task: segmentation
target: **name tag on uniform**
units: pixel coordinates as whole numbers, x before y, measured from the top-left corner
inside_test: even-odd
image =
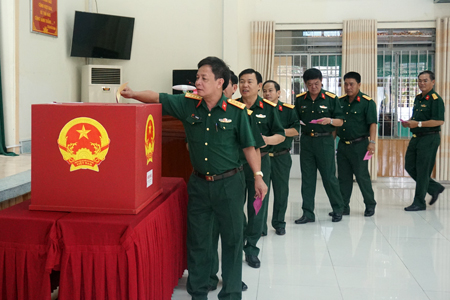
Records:
[[[256,115],[257,118],[266,118],[266,115],[260,114]]]
[[[223,118],[224,119],[219,119],[219,122],[224,123],[230,123],[233,121],[231,119]]]
[[[320,108],[325,109],[327,109],[327,106],[321,105]]]

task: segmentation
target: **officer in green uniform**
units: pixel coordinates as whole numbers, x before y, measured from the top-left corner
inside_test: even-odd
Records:
[[[245,69],[239,75],[239,87],[242,98],[238,99],[251,111],[251,115],[258,125],[259,131],[263,138],[266,146],[260,149],[261,159],[261,169],[264,176],[264,182],[269,186],[270,178],[270,158],[267,154],[272,151],[274,145],[278,144],[284,141],[284,129],[275,108],[276,105],[269,101],[261,98],[258,93],[262,86],[262,77],[260,73],[252,69]],[[263,200],[262,205],[257,215],[255,211],[253,204],[255,198],[254,181],[254,173],[248,164],[244,164],[244,171],[246,180],[247,198],[247,215],[248,221],[244,231],[244,238],[245,242],[244,247],[245,257],[246,261],[250,267],[256,268],[260,268],[260,261],[258,255],[260,250],[256,245],[262,234],[264,218],[267,211],[269,192]]]
[[[223,61],[215,57],[208,57],[199,62],[196,83],[198,94],[175,95],[161,94],[151,91],[136,92],[127,87],[121,92],[122,96],[149,103],[161,102],[164,114],[172,115],[183,122],[189,144],[190,159],[194,169],[188,184],[188,231],[187,235],[188,267],[189,274],[187,284],[187,290],[193,299],[207,299],[209,277],[211,269],[211,243],[213,219],[217,219],[222,243],[222,270],[223,286],[218,299],[242,299],[242,258],[244,186],[244,177],[239,159],[239,150],[243,150],[254,173],[260,174],[260,162],[254,147],[256,141],[252,137],[245,106],[238,102],[227,98],[223,94],[223,90],[228,84],[230,71]],[[261,176],[255,175],[255,189],[257,195],[263,196],[268,192]]]
[[[410,120],[402,122],[402,127],[409,127],[413,135],[408,146],[405,157],[405,169],[416,182],[416,187],[414,199],[412,204],[404,209],[407,211],[418,211],[426,209],[425,197],[428,192],[432,197],[429,205],[434,204],[437,200],[440,193],[444,192],[444,187],[430,177],[435,163],[436,154],[440,143],[440,127],[444,122],[444,117],[445,107],[442,98],[434,91],[435,77],[434,73],[430,71],[424,71],[419,74],[418,79],[418,85],[422,93],[417,95],[414,102],[413,113]]]
[[[285,141],[273,147],[273,151],[269,154],[270,158],[271,172],[270,178],[272,183],[274,196],[272,220],[271,222],[272,226],[275,230],[277,235],[284,235],[286,232],[285,228],[286,224],[285,219],[285,215],[287,208],[289,192],[289,185],[290,171],[292,164],[292,159],[290,154],[290,150],[294,137],[299,135],[300,123],[294,105],[284,103],[278,100],[281,92],[279,84],[272,80],[268,80],[263,85],[263,94],[264,98],[277,104],[277,108],[280,119],[285,132],[286,137]],[[263,234],[267,232],[267,213],[264,223]]]
[[[209,291],[216,290],[219,280],[217,274],[219,270],[219,259],[218,254],[219,228],[218,220],[214,220],[212,231],[212,265],[208,287]],[[238,78],[233,71],[230,71],[231,74],[229,84],[223,92],[223,94],[230,100],[238,87]],[[259,148],[265,144],[258,130],[256,133],[256,126],[253,124],[251,124],[252,128],[252,132],[256,142],[257,154],[259,156]],[[240,160],[246,161],[244,152],[240,150]],[[249,287],[242,281],[242,291],[246,291]]]
[[[301,123],[300,154],[300,162],[302,177],[302,183],[301,192],[303,200],[303,216],[295,221],[296,224],[303,224],[315,221],[314,206],[314,202],[317,178],[317,168],[321,175],[323,184],[333,210],[332,217],[332,222],[338,222],[342,220],[343,206],[343,202],[339,187],[339,183],[335,174],[336,170],[335,161],[335,149],[334,138],[332,134],[335,129],[343,124],[344,115],[337,96],[329,92],[322,89],[322,74],[320,70],[312,68],[305,71],[303,77],[305,83],[308,91],[297,95],[295,106]]]
[[[343,126],[337,128],[337,135],[339,139],[337,155],[338,177],[340,189],[344,204],[344,208],[343,215],[349,215],[350,211],[349,205],[353,186],[353,174],[354,174],[364,199],[365,207],[364,216],[368,217],[374,215],[376,203],[368,168],[368,160],[363,160],[368,151],[372,156],[375,152],[375,142],[377,131],[377,110],[375,102],[371,98],[360,91],[361,77],[359,73],[355,72],[350,72],[344,75],[344,89],[346,94],[340,97],[341,104],[345,117]]]

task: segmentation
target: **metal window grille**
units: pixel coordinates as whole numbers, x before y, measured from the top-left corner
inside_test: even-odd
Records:
[[[322,71],[323,79],[323,88],[338,95],[341,95],[341,84],[342,44],[342,31],[303,31],[300,30],[296,31],[276,31],[275,40],[275,49],[274,80],[280,84],[281,90],[280,100],[284,102],[294,104],[296,95],[305,91],[307,91],[302,78],[304,71],[310,68],[316,68]],[[293,144],[293,154],[299,154],[299,137],[295,137]]]
[[[377,92],[378,96],[377,103],[379,115],[379,138],[409,138],[411,135],[409,130],[401,126],[401,120],[409,120],[412,114],[412,109],[415,97],[420,91],[417,85],[417,77],[419,73],[425,70],[433,70],[435,57],[435,29],[418,29],[414,30],[389,29],[378,31],[378,58],[377,74],[378,80],[377,84],[378,88]]]

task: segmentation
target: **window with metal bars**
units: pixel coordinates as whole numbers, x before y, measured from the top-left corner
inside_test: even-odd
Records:
[[[296,95],[307,90],[302,78],[304,71],[310,68],[316,68],[322,71],[323,79],[323,88],[340,96],[341,92],[342,36],[342,31],[338,30],[308,31],[296,30],[285,31],[276,31],[275,38],[274,80],[280,84],[281,91],[280,100],[284,102],[294,104]],[[293,154],[299,154],[299,138],[295,137],[293,143]]]
[[[415,97],[420,91],[417,84],[417,77],[419,73],[425,70],[434,70],[435,48],[435,29],[384,29],[378,31],[378,57],[377,76],[378,78],[377,101],[379,116],[379,138],[407,138],[411,135],[409,129],[401,126],[400,120],[409,120],[412,114],[412,109]]]

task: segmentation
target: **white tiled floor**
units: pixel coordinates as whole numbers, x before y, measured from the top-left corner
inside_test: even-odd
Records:
[[[301,216],[300,179],[291,179],[289,204],[286,218],[287,224],[285,236],[277,236],[273,230],[269,230],[268,236],[261,238],[258,245],[260,249],[261,269],[252,269],[243,261],[243,280],[249,286],[249,290],[243,293],[243,300],[284,300],[299,299],[318,300],[322,299],[367,300],[395,299],[416,300],[450,300],[450,185],[446,185],[446,189],[436,204],[421,212],[406,212],[402,209],[413,201],[415,183],[409,179],[380,178],[373,186],[378,204],[375,216],[368,218],[363,216],[364,206],[359,189],[355,182],[351,205],[351,214],[338,223],[332,223],[328,214],[330,206],[320,180],[317,185],[316,204],[316,222],[303,225],[295,225],[293,221]],[[187,275],[186,271],[173,293],[173,300],[191,299],[185,289]],[[209,299],[216,299],[221,286],[209,294]]]
[[[0,179],[20,173],[31,169],[31,154],[20,154],[22,155],[12,157],[8,156],[0,155]]]

